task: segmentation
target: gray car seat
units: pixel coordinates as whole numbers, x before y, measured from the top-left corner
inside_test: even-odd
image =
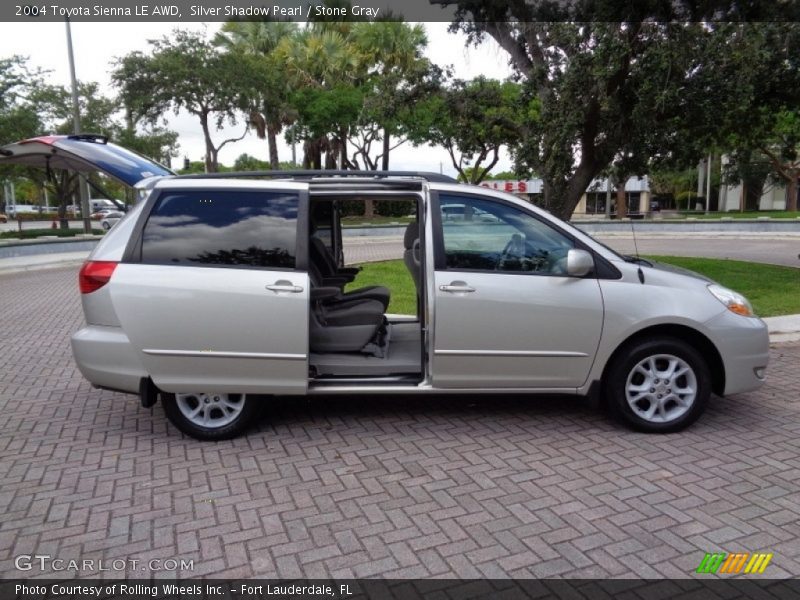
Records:
[[[310,238],[310,271],[315,268],[318,280],[315,285],[322,286],[334,286],[340,288],[340,294],[335,298],[326,301],[327,304],[356,300],[375,300],[381,303],[385,311],[389,304],[390,298],[390,292],[388,288],[381,286],[368,286],[345,292],[342,287],[354,279],[359,269],[343,269],[337,268],[335,260],[322,240],[312,234]],[[311,227],[313,234],[314,226],[312,222]]]
[[[310,342],[310,351],[318,353],[341,352],[358,352],[377,339],[384,324],[383,307],[380,302],[373,300],[354,301],[337,305],[330,305],[325,302],[340,292],[336,287],[316,287],[312,286],[311,293]]]
[[[404,254],[403,256],[405,264],[411,275],[417,290],[417,294],[419,297],[421,266],[419,224],[416,220],[415,222],[410,222],[406,229],[404,237]]]

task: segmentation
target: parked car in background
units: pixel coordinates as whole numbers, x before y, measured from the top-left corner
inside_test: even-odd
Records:
[[[104,209],[91,213],[90,218],[93,220],[101,220],[105,218],[109,215],[118,212],[118,211],[110,209]]]
[[[17,218],[18,215],[31,215],[40,214],[43,210],[41,207],[33,205],[15,204],[9,204],[6,208],[8,218]]]
[[[107,213],[101,221],[101,227],[108,232],[111,228],[126,214],[120,211],[114,211]]]
[[[59,160],[83,171],[118,167],[116,176],[146,192],[142,200],[100,241],[79,272],[78,281],[86,323],[71,339],[76,365],[94,386],[138,395],[145,408],[161,401],[167,417],[180,431],[202,440],[227,439],[246,430],[270,396],[412,394],[526,394],[533,402],[537,396],[603,394],[616,415],[636,430],[661,434],[681,430],[700,417],[713,393],[726,396],[756,389],[764,383],[769,354],[768,330],[742,295],[691,272],[615,252],[582,231],[514,195],[460,183],[436,173],[323,171],[279,172],[253,179],[216,174],[178,177],[126,150],[106,143],[63,136],[42,138],[2,147],[0,164],[47,164],[57,143]],[[416,310],[407,315],[387,314],[391,290],[381,285],[350,289],[359,269],[345,267],[341,259],[341,206],[353,199],[377,202],[413,202],[415,217],[404,234],[404,263],[416,292]],[[323,240],[316,231],[330,231]]]

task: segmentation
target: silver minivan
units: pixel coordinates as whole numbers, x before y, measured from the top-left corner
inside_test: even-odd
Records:
[[[42,165],[54,143],[61,165],[78,170],[100,169],[138,189],[142,199],[100,242],[80,271],[79,282],[86,323],[71,339],[77,367],[94,386],[139,395],[145,407],[161,400],[167,417],[179,430],[199,439],[224,439],[242,432],[272,395],[474,393],[566,394],[603,397],[614,412],[637,431],[675,432],[697,420],[713,392],[721,396],[753,390],[763,384],[768,360],[768,330],[743,296],[693,273],[616,253],[567,223],[512,195],[462,184],[437,174],[390,172],[301,172],[179,176],[136,155],[130,174],[120,164],[127,151],[96,137],[55,138],[2,148],[5,160]],[[387,312],[393,291],[384,285],[358,286],[359,269],[344,266],[340,213],[347,202],[402,202],[414,216],[403,235],[403,260],[417,297],[412,315]],[[90,158],[95,150],[107,163]]]

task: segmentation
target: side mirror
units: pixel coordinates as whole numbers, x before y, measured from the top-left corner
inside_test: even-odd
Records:
[[[567,256],[567,275],[575,277],[582,277],[590,273],[594,268],[594,261],[592,255],[585,250],[579,249],[569,249]]]

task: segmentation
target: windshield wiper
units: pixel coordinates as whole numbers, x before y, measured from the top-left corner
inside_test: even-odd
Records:
[[[642,264],[651,267],[653,266],[653,263],[643,258],[630,255],[621,255],[621,256],[625,262],[636,264]]]

